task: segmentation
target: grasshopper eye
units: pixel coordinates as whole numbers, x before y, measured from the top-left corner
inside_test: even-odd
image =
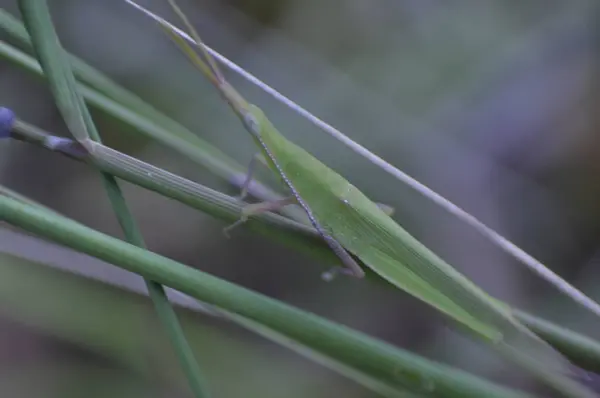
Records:
[[[243,117],[245,125],[247,126],[251,133],[257,136],[260,136],[260,127],[259,123],[257,119],[252,113],[248,112],[246,113],[245,113]]]
[[[4,107],[0,107],[0,138],[6,138],[10,137],[12,127],[14,123],[16,118],[14,112],[9,109]]]

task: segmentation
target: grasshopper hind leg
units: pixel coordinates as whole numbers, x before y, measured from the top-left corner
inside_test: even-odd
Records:
[[[361,269],[361,273],[359,274],[352,268],[345,266],[337,266],[329,269],[321,274],[321,278],[326,282],[330,282],[334,280],[339,274],[357,278],[361,278],[364,276],[364,272]]]
[[[321,236],[343,264],[343,266],[336,266],[321,274],[322,279],[328,282],[333,280],[337,275],[341,274],[358,278],[363,278],[365,274],[363,270],[345,248],[334,238],[323,231],[319,228],[318,230]]]
[[[223,232],[227,238],[230,231],[247,221],[250,216],[266,212],[277,211],[288,205],[297,203],[305,210],[312,224],[331,249],[343,263],[342,267],[335,267],[323,273],[322,278],[326,281],[332,281],[337,275],[342,274],[359,278],[364,277],[364,271],[338,241],[326,232],[314,217],[310,209],[297,194],[291,182],[287,182],[293,192],[293,196],[278,200],[247,205],[243,208],[241,218],[229,226],[223,229]],[[268,165],[266,160],[262,153],[258,153],[253,156],[248,166],[248,172],[241,186],[241,191],[238,200],[244,200],[248,194],[249,187],[258,162]],[[380,207],[387,213],[391,208],[382,204]]]

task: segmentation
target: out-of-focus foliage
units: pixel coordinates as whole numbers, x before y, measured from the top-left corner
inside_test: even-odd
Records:
[[[180,1],[206,42],[390,162],[457,203],[504,234],[593,297],[600,298],[597,252],[600,227],[600,190],[595,180],[600,167],[598,128],[598,36],[595,26],[600,9],[595,1],[391,1],[214,1]],[[513,386],[529,387],[531,383],[486,351],[447,328],[433,311],[407,296],[340,279],[332,284],[321,283],[317,269],[297,254],[240,230],[228,241],[220,235],[221,224],[190,209],[125,184],[128,199],[151,249],[343,323],[421,354]],[[154,25],[122,2],[62,1],[49,1],[64,46],[178,120],[243,163],[249,162],[254,147],[220,98]],[[303,146],[377,200],[395,207],[395,220],[492,294],[599,339],[599,323],[456,220],[351,152],[249,84],[231,75],[232,83],[263,108],[288,138]],[[23,144],[0,145],[2,183],[94,228],[118,235],[118,227],[96,173],[80,165]],[[224,396],[267,396],[275,385],[291,386],[284,396],[370,395],[357,387],[285,351],[274,348],[244,334],[240,336],[220,324],[203,334],[212,361],[231,355],[240,365],[238,372],[263,372],[268,375],[261,384],[245,377],[222,380],[237,387]],[[75,338],[52,338],[39,327],[17,324],[6,314],[0,344],[14,348],[0,358],[0,364],[29,380],[52,367],[52,383],[69,382],[68,370],[77,368],[90,383],[120,383],[137,397],[136,377],[117,372],[120,366],[95,352],[72,352],[82,348]],[[44,83],[4,62],[0,67],[0,104],[11,107],[27,120],[59,133],[67,134]],[[216,188],[234,193],[235,189],[169,151],[137,138],[113,120],[94,114],[106,144]],[[141,3],[176,22],[165,2],[156,0]],[[14,300],[48,301],[53,292],[14,294]],[[131,302],[126,296],[105,303],[105,310]],[[0,1],[0,7],[16,12],[13,1]],[[5,388],[25,389],[27,382],[14,382]],[[86,312],[82,304],[73,303],[74,310]],[[24,337],[23,347],[12,342]]]

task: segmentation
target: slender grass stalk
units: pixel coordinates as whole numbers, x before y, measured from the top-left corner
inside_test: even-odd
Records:
[[[540,336],[557,349],[566,355],[572,361],[582,368],[600,374],[600,343],[586,336],[577,333],[548,321],[517,310],[514,314],[520,319]]]
[[[600,344],[589,338],[544,320],[519,311],[515,311],[518,317],[522,320],[559,350],[568,354],[569,358],[584,368],[600,373]],[[93,261],[78,262],[82,260],[66,261],[62,260],[62,256],[56,259],[51,256],[40,265],[83,277],[142,295],[148,294],[137,282],[128,277],[128,272],[119,269],[103,271],[103,267],[110,267],[110,264]],[[232,313],[227,313],[224,309],[199,302],[193,298],[175,290],[167,288],[167,294],[173,304],[190,310],[225,319],[247,329],[279,344],[298,351],[302,349],[271,329],[272,334],[265,332],[265,328],[260,325],[256,327],[242,321]],[[33,253],[24,253],[17,251],[9,251],[13,255],[37,262],[41,260]],[[36,238],[24,236],[18,239],[25,239],[31,241],[30,245],[34,248],[41,244]],[[36,272],[35,269],[23,272]],[[61,278],[58,274],[55,278]],[[305,352],[310,349],[306,347]],[[10,194],[9,190],[6,194]]]
[[[457,370],[434,363],[371,338],[361,333],[225,281],[177,262],[99,232],[66,218],[0,194],[0,220],[4,221],[76,250],[98,258],[182,292],[208,304],[215,306],[276,331],[289,339],[306,346],[400,393],[405,391],[442,397],[523,397],[527,395],[496,386]],[[324,361],[324,365],[332,365]]]
[[[554,286],[557,290],[594,314],[600,317],[600,305],[584,293],[570,284],[532,256],[469,213],[401,170],[397,168],[348,137],[334,127],[315,116],[291,100],[267,85],[195,38],[191,36],[159,16],[131,0],[124,0],[129,4],[185,40],[199,48],[204,52],[210,55],[207,60],[215,58],[229,68],[238,73],[270,94],[318,127],[332,136],[356,153],[369,161],[450,213],[474,229],[484,237],[525,265],[531,270]],[[213,64],[210,69],[215,69]]]
[[[19,5],[26,27],[32,38],[32,43],[59,109],[69,129],[78,141],[91,140],[100,143],[100,136],[97,131],[85,104],[78,92],[76,82],[52,22],[49,10],[45,1],[37,0],[20,0]],[[182,330],[176,315],[169,302],[161,285],[149,279],[145,279],[146,285],[155,307],[156,312],[163,325],[179,359],[192,391],[197,398],[209,397],[208,390],[202,377],[200,370]],[[107,173],[101,172],[103,182],[114,211],[126,238],[129,242],[143,248],[145,244],[141,233],[135,223],[115,177]]]
[[[44,148],[64,155],[76,160],[84,162],[127,181],[178,201],[229,223],[238,220],[242,213],[243,203],[232,197],[129,156],[97,143],[88,141],[86,148],[72,140],[51,135],[36,127],[17,119],[12,129],[13,138],[38,145]],[[257,232],[309,254],[327,264],[336,263],[337,257],[326,249],[312,228],[273,213],[264,213],[251,218],[244,226],[253,232]]]
[[[240,202],[229,196],[166,171],[97,143],[92,144],[90,153],[71,140],[51,135],[34,126],[15,119],[12,129],[13,138],[38,145],[76,160],[84,162],[132,183],[171,198],[226,222],[230,222],[239,218],[243,206]],[[324,244],[314,229],[272,213],[263,213],[250,219],[244,226],[310,255],[317,260],[330,263],[340,261]],[[518,310],[513,310],[514,315],[529,328],[565,355],[577,365],[586,369],[600,372],[600,343],[557,325]],[[4,194],[35,205],[42,206],[3,188]],[[367,269],[368,280],[383,282],[383,280]]]

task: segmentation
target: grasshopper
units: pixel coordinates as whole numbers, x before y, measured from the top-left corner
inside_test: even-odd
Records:
[[[203,43],[183,13],[172,0],[170,4],[188,28],[200,50],[196,52],[180,35],[172,25],[139,6],[126,0],[155,19],[198,69],[210,80],[240,119],[251,136],[268,168],[278,176],[291,195],[278,201],[247,205],[240,220],[226,230],[242,223],[253,214],[265,211],[275,211],[284,206],[295,204],[303,209],[312,225],[326,243],[340,259],[344,267],[328,274],[331,278],[337,272],[361,278],[365,275],[358,261],[392,284],[436,308],[453,319],[470,332],[490,343],[504,354],[568,397],[594,397],[590,391],[564,375],[574,373],[574,368],[566,359],[514,318],[510,308],[494,299],[413,237],[390,217],[388,209],[372,201],[350,182],[299,146],[285,138],[269,120],[261,109],[245,100],[227,81],[214,60],[204,47]],[[242,188],[241,199],[245,196],[247,186],[251,182],[255,161],[253,160]]]

